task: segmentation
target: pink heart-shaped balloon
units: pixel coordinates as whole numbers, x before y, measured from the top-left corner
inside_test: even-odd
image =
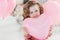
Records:
[[[16,5],[15,0],[0,0],[0,17],[5,18],[10,14],[11,14]]]
[[[60,3],[57,1],[52,1],[48,2],[44,4],[44,7],[45,11],[44,9],[45,13],[47,13],[50,17],[51,15],[52,20],[53,18],[54,24],[54,25],[58,25],[60,21]]]
[[[35,38],[43,40],[44,39],[47,37],[51,26],[53,23],[51,19],[51,17],[44,13],[44,15],[43,13],[40,17],[33,19],[35,18],[29,18],[25,19],[23,23],[23,27],[26,27],[30,35],[34,36]]]

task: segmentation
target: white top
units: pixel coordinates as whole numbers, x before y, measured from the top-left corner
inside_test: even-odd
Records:
[[[4,19],[0,18],[0,40],[24,40],[24,34],[20,24],[18,24],[15,17],[8,15],[10,16],[8,16]]]
[[[52,31],[52,36],[47,40],[60,40],[60,23],[59,25],[53,26]]]

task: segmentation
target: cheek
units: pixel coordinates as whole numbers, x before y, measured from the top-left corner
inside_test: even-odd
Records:
[[[36,12],[38,14],[36,15],[40,15],[40,11]]]

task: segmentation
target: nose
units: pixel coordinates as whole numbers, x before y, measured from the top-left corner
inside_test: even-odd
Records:
[[[36,16],[38,14],[34,12],[33,15],[34,16]]]

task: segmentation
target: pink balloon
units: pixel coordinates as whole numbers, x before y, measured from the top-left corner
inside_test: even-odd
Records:
[[[60,2],[60,0],[47,0],[50,1],[56,1]]]
[[[51,16],[49,16],[46,14],[42,14],[40,17],[36,18],[29,18],[25,19],[23,23],[24,23],[23,26],[24,27],[26,27],[27,28],[30,35],[34,36],[34,37],[42,40],[46,38],[49,32],[50,28],[53,23],[50,17]]]
[[[55,0],[59,3],[60,3],[60,0]]]
[[[11,14],[16,5],[15,0],[0,0],[0,17],[5,18],[10,14]]]
[[[56,1],[60,1],[60,0],[56,0]]]
[[[50,16],[51,16],[52,19],[54,23],[54,25],[58,25],[60,21],[60,3],[59,3],[56,1],[51,1],[44,4],[45,13],[46,13]]]

